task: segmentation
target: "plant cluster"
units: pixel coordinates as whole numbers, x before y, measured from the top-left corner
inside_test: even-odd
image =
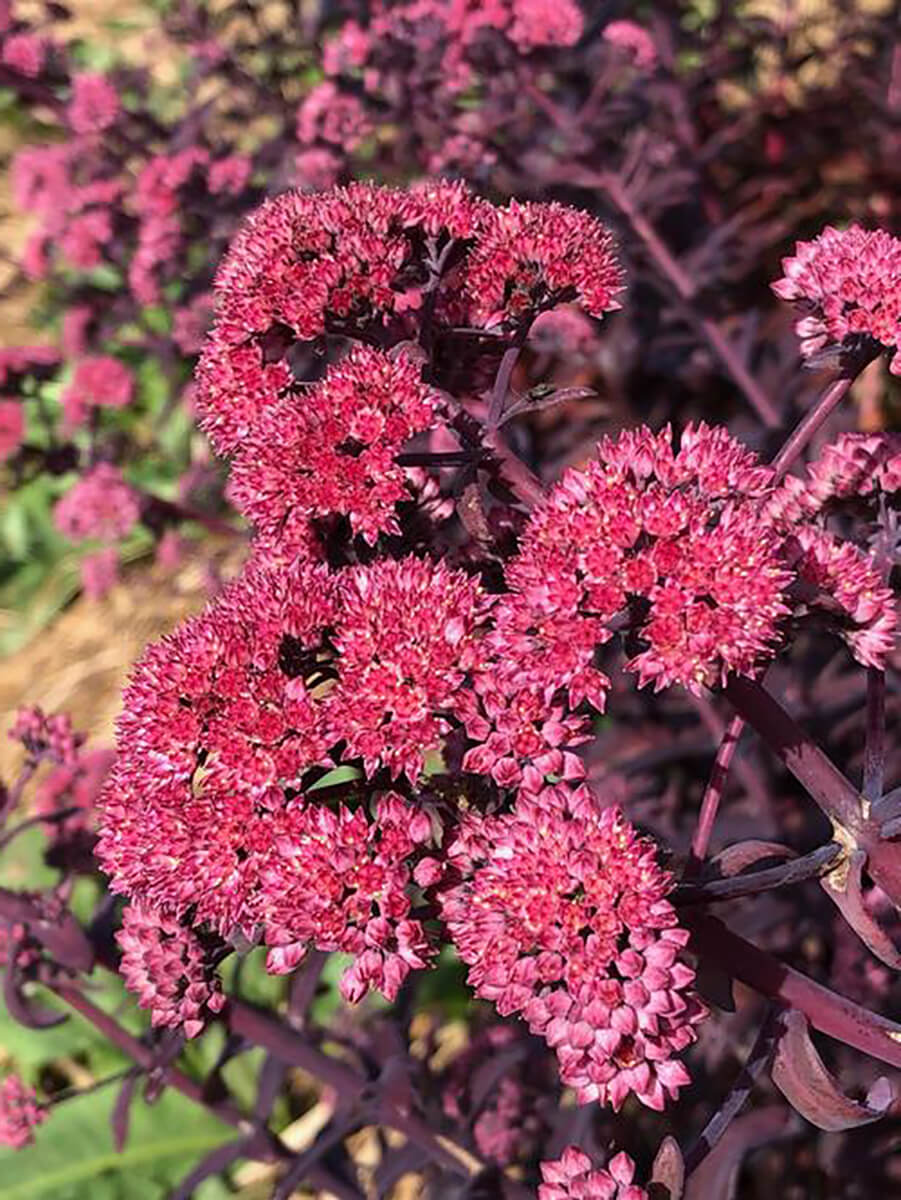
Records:
[[[897,367],[901,345],[901,242],[883,229],[890,134],[884,103],[867,93],[856,191],[834,174],[839,101],[880,54],[881,7],[837,11],[831,52],[840,70],[809,79],[803,29],[725,13],[714,32],[676,5],[643,26],[563,0],[389,0],[316,6],[285,37],[262,28],[254,5],[172,6],[167,28],[193,50],[190,101],[173,117],[146,76],[72,71],[64,51],[11,15],[3,32],[1,78],[64,121],[70,140],[21,154],[17,179],[42,224],[27,261],[58,288],[64,347],[4,351],[0,440],[20,484],[45,472],[67,481],[52,518],[63,536],[95,545],[84,585],[102,591],[133,528],[217,516],[145,487],[126,415],[142,406],[142,363],[163,364],[180,387],[196,357],[190,411],[223,463],[224,495],[251,530],[241,574],[139,659],[124,693],[115,753],[89,748],[68,717],[23,709],[10,732],[25,754],[20,778],[0,795],[4,822],[37,784],[29,815],[0,836],[0,851],[41,829],[53,884],[0,890],[0,956],[10,1017],[38,1030],[78,1013],[117,1054],[113,1142],[123,1148],[145,1098],[177,1093],[213,1122],[211,1141],[171,1194],[187,1197],[246,1158],[271,1165],[276,1198],[305,1183],[343,1197],[387,1193],[411,1170],[438,1194],[690,1200],[729,1193],[750,1150],[771,1144],[761,1178],[805,1188],[813,1172],[829,1197],[889,1190],[892,1166],[879,1146],[900,1105],[893,1080],[873,1077],[869,1059],[901,1068],[901,1027],[891,1019],[901,874],[890,675],[896,668],[901,436],[848,428],[851,387]],[[23,1073],[0,1083],[0,1138],[26,1163],[76,1101],[56,1077]],[[293,1149],[285,1129],[302,1104],[291,1067],[318,1081],[331,1118],[306,1150]],[[803,1167],[792,1110],[836,1137],[830,1166]],[[123,980],[147,1018],[133,1025],[101,997],[101,973]],[[366,1179],[348,1153],[349,1137],[376,1128],[380,1166]],[[467,1045],[449,1056],[441,1046],[449,995],[466,1011]],[[234,129],[252,103],[273,118],[257,144]],[[807,365],[833,372],[823,391],[796,371],[798,348]],[[800,113],[811,124],[790,155],[784,139]],[[748,160],[764,173],[748,191],[734,186]],[[751,1047],[737,1077],[729,1040]],[[823,227],[837,209],[866,223]],[[234,1087],[234,1069],[251,1061],[249,1086]],[[759,744],[736,752],[745,724]],[[812,1035],[830,1039],[828,1068]]]

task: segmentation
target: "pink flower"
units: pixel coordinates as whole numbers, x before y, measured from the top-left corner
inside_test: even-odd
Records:
[[[652,681],[657,689],[679,683],[693,691],[724,680],[729,673],[749,674],[774,651],[788,607],[783,592],[793,577],[781,554],[782,537],[760,509],[772,477],[749,451],[720,430],[702,425],[685,429],[679,450],[674,452],[669,427],[656,435],[642,428],[599,443],[597,459],[582,470],[570,470],[535,509],[522,537],[520,552],[507,569],[507,581],[519,599],[508,603],[498,635],[518,644],[537,680],[569,687],[571,704],[586,698],[600,708],[607,682],[591,667],[592,646],[607,640],[610,619],[642,599],[645,616],[636,619],[636,632],[647,646],[628,663],[643,685]]]
[[[209,331],[213,321],[214,299],[211,292],[205,291],[192,298],[188,304],[174,311],[172,338],[184,355],[197,355],[202,349],[205,338]]]
[[[116,891],[181,918],[193,908],[196,924],[206,924],[227,937],[236,926],[251,937],[258,922],[262,868],[273,852],[276,814],[288,803],[281,784],[298,782],[311,767],[329,761],[322,726],[320,685],[331,678],[324,637],[335,616],[334,586],[325,569],[296,564],[289,568],[266,568],[254,562],[205,611],[144,652],[127,686],[117,732],[118,755],[101,798],[101,833],[97,854]]]
[[[333,186],[339,177],[342,161],[331,151],[318,146],[300,151],[295,157],[294,163],[296,184],[305,191],[323,191]]]
[[[520,203],[512,200],[505,209],[496,210],[469,258],[466,269],[466,284],[476,319],[489,325],[511,324],[563,302],[577,299],[584,310],[597,317],[620,307],[616,298],[623,286],[622,273],[616,257],[612,236],[595,217],[557,203]]]
[[[71,766],[78,762],[78,750],[84,739],[84,735],[74,731],[68,714],[60,713],[47,716],[38,705],[20,708],[8,736],[12,739],[21,742],[29,757],[36,759],[45,757],[61,765]]]
[[[79,541],[94,537],[110,540],[127,536],[140,518],[140,502],[137,493],[124,479],[119,469],[108,463],[100,463],[85,474],[56,504],[54,510],[54,521],[59,531],[72,540]]]
[[[0,1085],[0,1143],[18,1150],[34,1142],[33,1130],[46,1120],[49,1114],[47,1109],[39,1103],[35,1090],[26,1085],[19,1076],[12,1074],[6,1077]]]
[[[41,782],[35,795],[34,808],[36,813],[46,817],[45,832],[55,840],[68,840],[93,833],[96,825],[96,804],[101,787],[115,757],[114,752],[107,748],[80,752],[76,760],[56,766]],[[76,810],[61,821],[52,818],[63,810],[72,808]]]
[[[15,452],[23,440],[25,429],[24,414],[21,402],[15,399],[0,399],[0,461],[4,461]]]
[[[425,967],[435,952],[420,921],[411,917],[412,865],[420,847],[431,838],[430,820],[393,792],[379,797],[371,820],[363,807],[353,812],[339,804],[334,812],[323,804],[292,804],[273,818],[273,850],[262,869],[261,919],[266,929],[265,940],[270,947],[267,968],[276,974],[292,970],[311,944],[324,951],[341,951],[355,956],[339,984],[345,999],[354,1004],[374,987],[392,1001],[410,970]]]
[[[346,741],[345,758],[361,757],[368,775],[381,765],[415,783],[421,772],[427,754],[440,748],[467,669],[477,660],[477,630],[485,602],[478,584],[459,571],[452,571],[439,564],[409,558],[398,562],[387,560],[345,573],[341,580],[339,620],[332,640],[337,652],[338,679],[325,704],[331,740]]]
[[[572,46],[580,39],[583,29],[583,16],[578,4],[571,0],[512,0],[512,21],[509,32],[510,38],[522,52],[544,46]]]
[[[47,47],[45,40],[35,34],[25,32],[12,35],[4,40],[2,51],[2,60],[5,65],[31,78],[35,78],[41,74],[46,61]]]
[[[213,194],[219,194],[225,192],[235,195],[239,195],[249,181],[252,171],[252,161],[248,156],[241,154],[232,154],[210,163],[208,174],[208,189]]]
[[[671,878],[657,866],[653,844],[639,837],[616,808],[601,808],[591,791],[562,786],[545,789],[533,798],[520,797],[513,812],[495,817],[468,815],[447,852],[454,874],[440,898],[441,912],[460,957],[470,966],[468,980],[479,996],[492,1002],[502,1016],[518,1014],[556,1051],[563,1082],[575,1088],[580,1103],[597,1100],[618,1109],[630,1092],[651,1108],[662,1109],[667,1095],[675,1099],[690,1077],[675,1056],[695,1040],[694,1027],[707,1013],[690,988],[695,972],[677,959],[688,939],[666,897]]]
[[[869,557],[853,545],[824,530],[810,526],[800,526],[789,541],[790,550],[794,548],[799,579],[811,589],[821,592],[838,607],[845,620],[839,627],[839,634],[848,645],[855,659],[864,665],[884,669],[887,657],[894,648],[897,632],[897,613],[893,590],[884,583]]]
[[[538,1189],[538,1200],[630,1200],[648,1200],[648,1192],[633,1183],[635,1163],[624,1151],[612,1157],[605,1168],[596,1168],[589,1156],[573,1145],[564,1150],[560,1160],[541,1162],[542,1183]]]
[[[115,585],[119,577],[119,555],[115,546],[108,546],[86,556],[81,560],[80,571],[82,587],[88,599],[98,601],[104,598]]]
[[[62,344],[65,355],[71,358],[77,358],[84,355],[87,345],[87,332],[94,319],[94,311],[89,305],[79,305],[67,309],[63,317],[62,338]]]
[[[72,81],[73,93],[67,109],[67,118],[71,127],[76,133],[84,135],[103,132],[115,123],[120,111],[120,101],[116,89],[106,76],[96,73],[82,73],[74,76]]]
[[[347,153],[352,153],[371,131],[371,124],[361,103],[354,95],[342,93],[333,81],[324,81],[317,84],[306,97],[298,110],[297,121],[297,138],[303,145],[310,145],[319,140],[339,146]]]
[[[631,55],[636,67],[645,70],[651,70],[656,66],[657,54],[654,40],[645,28],[629,20],[615,20],[606,25],[602,35],[605,41]]]
[[[235,456],[228,495],[264,536],[277,531],[288,538],[315,519],[338,513],[348,516],[353,530],[372,544],[382,532],[400,533],[394,505],[412,497],[406,486],[404,470],[393,459],[410,437],[433,424],[437,396],[420,381],[421,365],[403,353],[392,357],[372,348],[357,345],[347,357],[329,369],[321,383],[307,391],[290,392],[265,410]]]
[[[809,357],[829,347],[847,349],[862,339],[871,338],[890,353],[890,372],[901,375],[901,241],[882,230],[866,231],[855,225],[841,231],[828,225],[814,241],[797,243],[794,256],[783,260],[784,277],[771,286],[780,298],[793,302],[802,316],[796,327],[803,356]]]
[[[119,408],[127,406],[131,401],[133,393],[133,376],[128,367],[117,359],[110,356],[87,356],[77,363],[72,377],[62,396],[63,407],[67,423],[72,427],[83,423],[90,408],[95,406]]]
[[[140,1007],[150,1010],[152,1026],[183,1030],[187,1038],[195,1037],[202,1031],[210,1015],[220,1011],[225,1002],[219,978],[209,961],[207,952],[195,932],[172,916],[140,903],[131,903],[124,908],[122,928],[115,936],[122,952],[120,971],[128,988],[137,994]]]

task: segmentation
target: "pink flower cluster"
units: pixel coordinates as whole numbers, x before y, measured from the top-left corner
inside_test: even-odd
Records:
[[[373,544],[380,533],[400,533],[394,505],[410,497],[403,469],[395,464],[395,457],[413,435],[430,427],[435,419],[437,396],[420,381],[421,365],[402,352],[391,356],[368,346],[358,346],[328,371],[321,382],[309,389],[290,391],[266,408],[238,449],[232,463],[229,495],[237,507],[252,521],[262,538],[305,542],[310,521],[337,513],[348,517],[353,531]]]
[[[209,1015],[221,1010],[225,1002],[219,979],[209,966],[206,951],[193,931],[176,918],[144,905],[133,903],[125,906],[121,928],[116,936],[121,952],[120,971],[129,989],[136,993],[140,1006],[150,1010],[152,1026],[181,1029],[190,1039],[201,1032]]]
[[[218,312],[213,334],[198,368],[199,405],[205,428],[220,453],[232,453],[268,408],[296,387],[286,355],[294,345],[329,332],[354,336],[391,328],[395,342],[412,333],[423,316],[423,290],[439,288],[439,299],[428,310],[436,321],[453,312],[453,318],[482,324],[502,307],[522,319],[571,296],[596,315],[614,308],[621,281],[610,235],[596,219],[559,205],[514,205],[500,210],[472,196],[462,185],[443,183],[402,191],[359,184],[314,196],[298,192],[283,194],[259,208],[238,236],[217,275]],[[432,276],[424,247],[431,243],[436,254],[453,238],[470,250],[445,280]],[[513,296],[505,308],[505,291]]]
[[[519,1014],[557,1052],[562,1080],[574,1088],[581,1103],[597,1100],[618,1109],[631,1092],[650,1108],[661,1109],[690,1079],[677,1055],[696,1038],[694,1027],[707,1013],[691,990],[695,972],[677,959],[688,939],[666,897],[672,882],[656,863],[654,845],[638,836],[616,808],[602,808],[590,790],[555,787],[518,800],[509,815],[464,817],[447,854],[452,880],[441,896],[441,913],[478,995],[493,1002],[501,1015]]]
[[[601,709],[607,681],[591,666],[594,646],[609,639],[608,623],[623,610],[645,647],[628,663],[642,686],[652,681],[656,689],[679,683],[693,691],[723,681],[730,672],[750,674],[778,643],[780,621],[789,611],[784,592],[792,577],[782,557],[780,536],[763,515],[760,502],[769,489],[772,474],[723,430],[699,426],[686,428],[676,452],[669,427],[657,435],[644,428],[603,440],[587,468],[569,470],[534,511],[522,539],[520,553],[506,570],[521,628],[560,679],[561,655],[568,658],[566,678],[577,699],[586,696]]]
[[[647,1190],[634,1183],[635,1163],[624,1151],[613,1156],[604,1168],[597,1168],[588,1155],[573,1145],[564,1150],[560,1160],[541,1162],[542,1183],[538,1189],[538,1200],[648,1200],[649,1194]]]
[[[586,311],[597,317],[620,307],[617,297],[623,286],[622,273],[614,253],[613,237],[590,215],[557,203],[520,203],[512,200],[505,209],[493,210],[470,257],[466,281],[475,321],[488,325],[509,324],[575,298]]]
[[[825,447],[816,460],[809,465],[805,479],[790,475],[768,505],[770,513],[788,528],[791,524],[805,521],[820,514],[831,505],[843,501],[891,494],[901,489],[901,435],[890,433],[844,433]]]
[[[59,531],[76,542],[94,537],[109,541],[126,536],[140,518],[140,502],[137,493],[124,479],[120,469],[109,463],[99,463],[82,476],[57,503],[54,510],[54,521]]]
[[[112,750],[102,748],[89,751],[81,751],[75,760],[59,764],[41,781],[35,796],[34,807],[36,813],[46,818],[45,832],[54,840],[67,841],[82,835],[90,835],[95,831],[97,817],[96,806],[102,785],[116,756]],[[69,808],[75,810],[62,820],[52,819]]]
[[[127,366],[110,355],[85,356],[77,363],[71,379],[62,395],[62,403],[67,424],[72,427],[82,424],[91,410],[96,407],[123,408],[132,401],[134,384],[133,375]]]
[[[34,1142],[33,1131],[48,1118],[48,1111],[38,1100],[34,1089],[25,1084],[19,1076],[10,1073],[0,1084],[0,1143],[18,1150]]]
[[[23,439],[25,426],[22,404],[18,399],[0,399],[0,462],[5,461],[17,450]]]
[[[87,135],[101,133],[115,123],[120,113],[120,102],[118,93],[109,79],[102,74],[84,73],[73,77],[72,84],[72,97],[67,110],[67,119],[75,134]]]
[[[829,347],[839,348],[862,338],[869,338],[889,352],[891,372],[901,375],[901,241],[882,230],[868,231],[855,225],[844,230],[828,227],[813,241],[797,243],[794,256],[782,260],[784,276],[771,286],[780,298],[793,302],[802,316],[796,327],[803,356],[809,357]]]
[[[9,732],[9,737],[22,743],[28,755],[34,759],[48,759],[58,764],[69,766],[77,763],[79,748],[84,740],[84,735],[74,731],[68,714],[60,713],[47,716],[38,705],[19,709],[14,723]]]

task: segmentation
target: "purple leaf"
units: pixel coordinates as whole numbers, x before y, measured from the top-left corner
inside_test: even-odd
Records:
[[[871,1088],[865,1101],[856,1101],[845,1094],[824,1064],[810,1038],[808,1023],[803,1014],[796,1010],[790,1010],[782,1016],[783,1032],[779,1039],[771,1071],[773,1081],[789,1102],[806,1120],[824,1131],[842,1131],[879,1120],[895,1100],[895,1087],[884,1077],[880,1077]]]
[[[119,1090],[111,1116],[110,1121],[114,1145],[117,1152],[121,1154],[127,1139],[130,1121],[130,1107],[135,1094],[140,1072],[136,1070],[129,1072]]]
[[[797,856],[795,851],[788,847],[779,843],[756,840],[746,840],[727,847],[712,859],[712,864],[724,878],[737,875],[758,862],[771,858],[791,859]]]
[[[821,887],[838,908],[847,922],[873,954],[894,970],[901,970],[901,953],[867,908],[862,889],[863,869],[867,860],[866,852],[858,849],[820,880]]]

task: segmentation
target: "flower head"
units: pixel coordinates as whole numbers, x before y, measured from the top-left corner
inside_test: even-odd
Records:
[[[180,920],[161,911],[140,903],[130,903],[123,911],[122,929],[115,935],[122,953],[119,969],[128,988],[137,994],[140,1007],[150,1010],[152,1026],[183,1030],[189,1039],[202,1031],[210,1014],[220,1011],[225,1002],[219,978],[209,961],[207,952],[196,934]]]
[[[61,765],[73,765],[78,762],[78,751],[84,740],[84,735],[73,730],[71,719],[65,712],[47,716],[39,706],[30,706],[19,709],[14,723],[9,732],[9,737],[22,743],[28,755],[33,759],[46,758]]]
[[[132,374],[128,367],[117,359],[110,356],[86,356],[78,362],[71,379],[62,396],[63,407],[67,423],[71,426],[82,424],[92,406],[118,408],[127,406],[132,400],[134,383]]]
[[[793,302],[802,316],[796,327],[803,356],[809,357],[829,347],[848,348],[862,339],[871,339],[890,352],[890,371],[901,375],[901,241],[882,230],[868,231],[854,225],[843,231],[828,225],[814,241],[797,243],[794,256],[782,260],[784,276],[771,286],[780,298]]]
[[[394,776],[404,773],[414,783],[423,768],[426,754],[440,749],[466,673],[477,659],[477,632],[485,601],[477,582],[458,571],[412,558],[347,571],[340,584],[340,613],[333,642],[337,651],[338,680],[326,703],[331,739],[346,741],[345,757],[362,757],[367,773],[385,765]]]
[[[695,1039],[694,1027],[706,1014],[690,987],[695,973],[677,958],[688,939],[666,897],[671,879],[657,864],[653,845],[638,835],[616,808],[601,809],[590,791],[562,786],[545,789],[533,798],[520,797],[510,815],[467,817],[447,856],[457,878],[441,896],[441,913],[478,995],[493,1002],[501,1015],[518,1014],[557,1051],[562,1081],[574,1087],[581,1102],[596,1100],[619,1108],[629,1092],[657,1110],[688,1081],[688,1073],[675,1056]]]
[[[6,460],[17,450],[23,439],[25,424],[22,404],[17,399],[0,399],[0,462]]]
[[[102,132],[110,127],[117,119],[120,109],[119,96],[114,86],[105,75],[94,73],[84,73],[74,76],[72,98],[67,109],[67,118],[72,129],[79,134],[90,134]]]
[[[140,519],[140,503],[138,495],[124,479],[119,469],[110,463],[99,463],[78,480],[54,507],[54,521],[59,531],[72,540],[77,541],[95,537],[110,540],[126,536]]]
[[[678,682],[692,690],[724,679],[731,672],[750,674],[760,660],[773,653],[780,621],[788,610],[783,593],[792,576],[781,556],[781,537],[760,509],[773,475],[724,430],[688,426],[676,451],[669,428],[656,435],[642,428],[599,443],[597,458],[582,470],[570,470],[535,509],[506,577],[516,596],[503,630],[508,640],[518,630],[520,644],[528,648],[527,665],[548,683],[556,670],[561,681],[600,708],[607,683],[592,665],[592,647],[608,639],[607,624],[622,609],[632,614],[637,635],[646,645],[628,664],[643,684],[653,682],[658,689]]]
[[[406,441],[433,423],[437,396],[420,381],[420,364],[403,353],[390,356],[368,346],[356,346],[345,359],[329,369],[321,382],[307,391],[292,391],[266,409],[234,457],[229,495],[263,535],[276,531],[285,538],[314,519],[340,513],[349,517],[352,529],[374,543],[381,532],[400,532],[394,508],[398,501],[410,498],[403,469],[393,459]]]
[[[630,1200],[648,1200],[648,1191],[633,1183],[635,1167],[633,1160],[623,1151],[612,1157],[605,1168],[597,1168],[588,1155],[574,1146],[568,1146],[559,1160],[541,1162],[542,1183],[538,1189],[538,1200]]]
[[[344,974],[340,985],[343,996],[354,1004],[373,987],[392,1000],[410,970],[426,966],[434,951],[421,921],[412,917],[413,865],[422,845],[431,838],[431,824],[425,812],[415,810],[395,793],[385,793],[375,803],[372,818],[361,807],[353,811],[339,804],[336,811],[314,802],[290,805],[274,818],[273,849],[262,869],[260,911],[269,952],[267,966],[273,972],[291,971],[311,944],[324,951],[340,951],[354,955],[354,961]]]
[[[34,1089],[25,1084],[19,1076],[10,1073],[0,1084],[0,1144],[20,1149],[34,1142],[33,1131],[48,1118],[48,1110],[39,1103]]]
[[[334,587],[325,570],[297,564],[289,568],[269,568],[254,562],[206,611],[148,649],[132,673],[118,725],[118,755],[101,798],[101,834],[97,853],[116,890],[180,918],[192,907],[197,921],[227,935],[237,926],[251,936],[257,921],[261,869],[273,847],[273,813],[286,803],[286,787],[298,785],[307,769],[327,759],[317,688],[329,678],[323,660],[324,631],[334,622]]]
[[[467,263],[466,283],[476,318],[490,325],[515,322],[569,300],[577,300],[586,311],[597,317],[620,306],[616,298],[623,285],[621,269],[617,261],[612,236],[594,216],[557,203],[520,203],[512,200],[504,209],[495,210]]]

